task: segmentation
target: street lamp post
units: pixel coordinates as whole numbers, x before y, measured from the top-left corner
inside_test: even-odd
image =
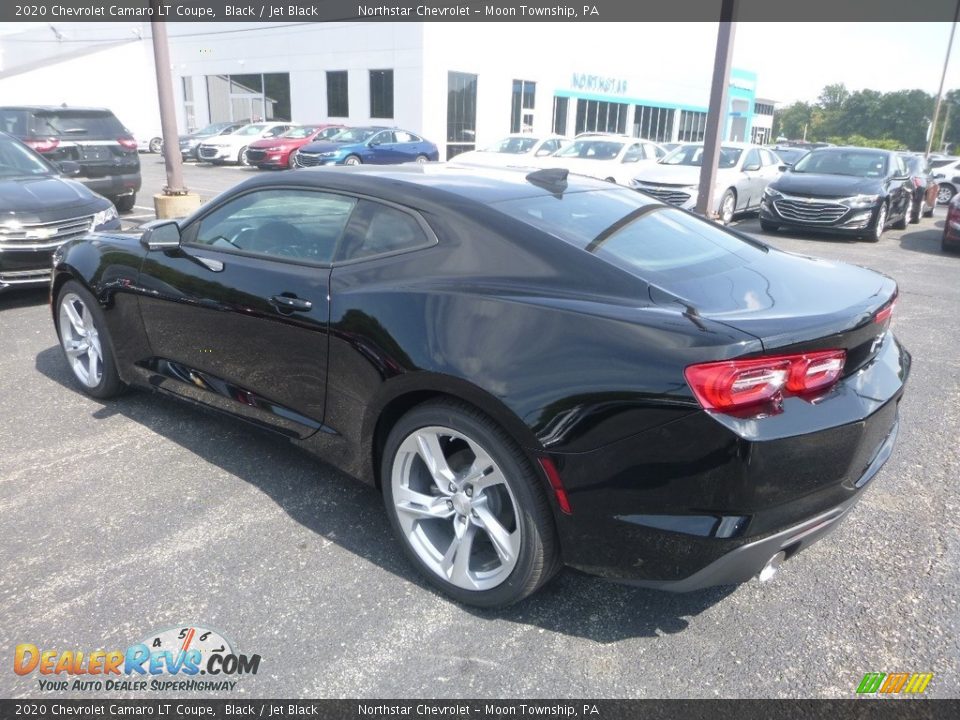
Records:
[[[199,196],[188,191],[183,180],[183,172],[175,114],[167,32],[165,22],[157,19],[151,20],[152,40],[163,143],[163,154],[166,172],[166,184],[161,192],[154,196],[155,211],[158,218],[172,218],[185,216],[201,205]],[[150,0],[154,18],[160,15],[159,7],[162,0]]]
[[[728,113],[728,90],[736,23],[732,21],[734,12],[735,0],[723,0],[719,25],[709,109],[705,131],[696,212],[705,217],[712,217],[714,213],[714,189],[722,139]]]
[[[960,17],[960,0],[957,0],[957,4],[951,29],[944,63],[930,132],[927,142],[925,157],[929,158],[935,133],[934,130],[936,126],[940,111],[942,102],[943,89],[953,43],[954,36],[958,20]]]

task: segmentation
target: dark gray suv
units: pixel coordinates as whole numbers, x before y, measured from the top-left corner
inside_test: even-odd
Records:
[[[59,106],[0,106],[0,130],[19,139],[52,162],[70,161],[79,165],[79,172],[73,177],[95,192],[110,199],[120,211],[132,211],[142,181],[136,140],[109,109]]]

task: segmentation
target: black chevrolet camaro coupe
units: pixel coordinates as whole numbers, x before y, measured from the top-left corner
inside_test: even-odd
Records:
[[[69,243],[56,255],[51,298],[54,319],[66,359],[85,392],[102,399],[135,384],[220,409],[286,436],[352,475],[381,487],[388,515],[406,554],[432,583],[462,602],[499,606],[531,594],[565,564],[602,576],[659,589],[690,590],[773,575],[778,564],[836,527],[892,452],[910,357],[888,329],[898,287],[893,280],[866,269],[785,253],[627,189],[554,171],[487,171],[416,165],[284,172],[245,181],[181,222],[156,222],[140,236],[102,233]]]

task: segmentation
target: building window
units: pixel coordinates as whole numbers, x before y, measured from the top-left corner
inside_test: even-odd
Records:
[[[678,140],[685,142],[702,142],[704,139],[707,115],[706,112],[691,111],[683,110],[680,114],[680,126]]]
[[[448,75],[447,138],[446,160],[450,160],[458,154],[475,148],[476,138],[476,117],[477,75],[450,71]]]
[[[289,73],[257,74],[221,75],[206,75],[209,115],[210,122],[242,121],[253,122],[276,119],[289,119],[290,115]]]
[[[345,71],[326,71],[328,117],[349,117],[348,90],[348,73]]]
[[[370,117],[393,119],[394,113],[393,92],[394,88],[393,77],[393,70],[370,70]]]
[[[188,132],[192,132],[196,127],[196,117],[192,77],[181,77],[184,108],[184,116],[186,128]]]
[[[634,120],[632,130],[633,136],[660,142],[668,142],[672,140],[672,136],[675,112],[673,109],[651,106],[636,105],[634,111]]]
[[[552,128],[554,133],[561,135],[566,135],[566,130],[568,107],[568,98],[555,96],[553,106]]]
[[[533,120],[533,113],[535,105],[535,82],[514,79],[513,86],[511,108],[511,133],[532,132]]]
[[[774,107],[772,104],[760,103],[758,102],[754,104],[754,113],[758,115],[762,115],[771,116],[774,114]]]
[[[752,137],[751,139],[754,144],[762,145],[768,143],[770,140],[771,128],[755,127],[752,128]]]
[[[576,133],[589,132],[606,132],[622,134],[626,132],[627,115],[629,106],[625,104],[581,99],[577,102]]]

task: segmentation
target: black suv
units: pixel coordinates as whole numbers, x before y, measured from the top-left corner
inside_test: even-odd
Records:
[[[102,108],[89,108],[58,106],[1,106],[0,111],[0,130],[16,137],[53,162],[70,161],[77,163],[80,172],[74,177],[92,190],[112,200],[119,211],[132,211],[141,183],[140,164],[136,140],[110,110]]]

